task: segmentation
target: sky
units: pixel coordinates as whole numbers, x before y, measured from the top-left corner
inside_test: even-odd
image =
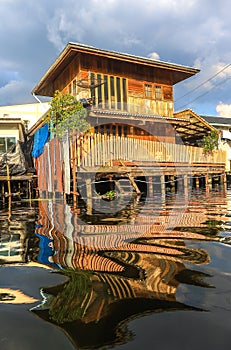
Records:
[[[81,43],[103,49],[117,51],[201,69],[198,74],[175,85],[174,90],[175,112],[189,108],[200,115],[222,116],[231,117],[231,29],[230,0],[157,0],[35,0],[0,0],[0,102],[0,106],[37,102],[31,92],[43,75],[65,47],[68,42]],[[40,97],[41,102],[47,100]]]

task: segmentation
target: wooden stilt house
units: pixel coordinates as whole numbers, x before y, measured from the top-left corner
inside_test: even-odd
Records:
[[[73,95],[87,108],[90,133],[74,137],[70,140],[69,158],[70,162],[70,175],[63,185],[55,188],[51,186],[50,190],[54,191],[58,190],[76,195],[78,182],[85,181],[86,197],[93,197],[92,183],[101,179],[110,179],[110,185],[103,191],[110,190],[112,182],[122,191],[119,181],[126,178],[137,193],[143,190],[142,186],[137,185],[137,179],[146,179],[146,189],[152,196],[153,190],[153,179],[159,178],[161,189],[164,193],[166,180],[170,181],[180,177],[186,189],[189,177],[204,176],[206,184],[214,173],[223,176],[225,171],[225,156],[224,152],[217,150],[208,155],[201,146],[201,142],[204,136],[209,134],[214,128],[190,109],[174,114],[174,98],[173,89],[174,85],[198,73],[198,69],[118,52],[100,49],[82,44],[69,43],[44,75],[32,91],[36,95],[48,96],[52,97],[56,90]],[[40,160],[38,167],[39,189],[48,189],[48,185],[43,185],[44,169],[48,169],[48,163]],[[61,172],[54,173],[50,172],[50,176],[58,183],[63,178],[62,169],[67,169],[65,156],[61,161]],[[58,141],[53,140],[50,147],[56,147]],[[30,132],[34,133],[39,125]]]

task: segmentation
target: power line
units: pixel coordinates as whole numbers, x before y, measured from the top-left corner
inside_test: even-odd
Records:
[[[190,94],[201,87],[201,86],[205,85],[205,84],[213,79],[220,74],[230,66],[231,66],[231,63],[229,64],[224,67],[219,71],[208,79],[197,86],[188,92],[177,99],[174,101],[176,102],[188,95]]]
[[[181,107],[177,107],[180,109],[184,107],[189,105],[190,104],[194,102],[200,98],[206,95],[211,92],[211,91],[215,89],[219,86],[223,84],[229,79],[231,78],[230,76],[228,77],[223,81],[222,81],[219,83],[215,85],[211,88],[202,94],[201,94],[194,99],[185,104],[180,106]]]

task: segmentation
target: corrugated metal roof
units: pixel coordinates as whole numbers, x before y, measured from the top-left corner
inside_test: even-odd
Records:
[[[154,115],[147,114],[133,113],[119,111],[115,111],[111,110],[109,111],[97,109],[92,109],[90,112],[90,117],[92,113],[97,115],[108,116],[115,116],[132,119],[136,119],[153,120],[160,120],[164,122],[169,122],[167,121],[176,122],[189,122],[189,119],[183,118],[168,117],[164,116]]]
[[[227,126],[231,126],[231,118],[229,117],[210,116],[200,116],[209,123],[213,125],[219,126],[220,124],[220,126],[224,125]]]

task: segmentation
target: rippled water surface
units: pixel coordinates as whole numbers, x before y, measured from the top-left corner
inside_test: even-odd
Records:
[[[217,189],[206,192],[201,190],[195,191],[187,198],[173,194],[163,197],[157,195],[150,199],[140,197],[120,198],[110,202],[96,198],[92,202],[93,210],[88,208],[83,199],[77,208],[60,200],[43,199],[38,201],[17,203],[10,208],[1,208],[0,215],[0,350],[99,349],[113,348],[118,349],[185,349],[230,349],[231,338],[231,190]]]

